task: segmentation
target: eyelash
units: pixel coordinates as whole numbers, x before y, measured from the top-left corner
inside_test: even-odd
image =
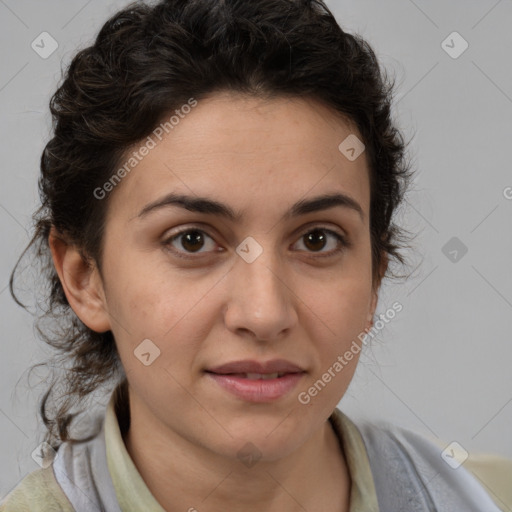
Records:
[[[320,226],[316,226],[305,231],[299,236],[299,240],[306,235],[316,231],[321,231],[335,237],[339,243],[339,247],[327,253],[316,253],[312,251],[308,251],[320,258],[327,257],[332,257],[351,247],[352,243],[344,236],[330,229]],[[184,254],[205,254],[203,253],[186,253],[177,250],[171,247],[171,244],[181,236],[191,232],[200,232],[213,240],[213,238],[205,231],[199,228],[187,227],[175,233],[170,237],[169,237],[162,242],[165,248],[178,257],[186,259],[196,259],[199,257],[194,255],[189,256]]]

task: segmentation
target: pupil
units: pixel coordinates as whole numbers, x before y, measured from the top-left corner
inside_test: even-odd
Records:
[[[307,235],[307,243],[313,242],[312,245],[314,247],[309,247],[315,250],[319,250],[325,247],[325,235],[319,230],[315,230],[313,231]],[[316,242],[320,241],[320,247],[316,247],[315,240]]]
[[[197,231],[192,231],[183,235],[183,239],[182,244],[185,249],[193,251],[200,248],[202,237],[201,233]],[[199,246],[197,245],[199,242]]]

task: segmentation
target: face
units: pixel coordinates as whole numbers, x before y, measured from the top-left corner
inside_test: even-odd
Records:
[[[166,431],[225,456],[232,457],[249,440],[270,460],[290,453],[321,427],[346,391],[357,364],[359,336],[369,325],[378,298],[373,288],[369,218],[369,174],[365,152],[352,162],[337,148],[346,137],[359,132],[320,103],[298,99],[276,99],[265,101],[235,95],[217,94],[199,102],[123,179],[110,194],[104,242],[103,287],[108,318],[129,383],[132,414],[139,414],[154,431]],[[188,197],[189,207],[166,198],[170,194]],[[340,358],[349,350],[354,356],[339,370]],[[340,196],[329,202],[310,202],[322,196]],[[213,206],[198,199],[216,202]]]

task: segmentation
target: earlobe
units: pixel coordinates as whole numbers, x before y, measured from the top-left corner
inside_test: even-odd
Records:
[[[67,242],[63,236],[52,226],[48,239],[54,265],[67,299],[71,307],[80,320],[91,329],[97,332],[104,332],[111,329],[102,281],[96,266],[90,264],[84,260],[77,247]]]

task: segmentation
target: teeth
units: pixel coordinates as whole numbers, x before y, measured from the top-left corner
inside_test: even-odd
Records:
[[[277,378],[283,374],[276,373],[268,374],[248,373],[244,376],[248,379],[254,380],[261,379],[265,380]]]

